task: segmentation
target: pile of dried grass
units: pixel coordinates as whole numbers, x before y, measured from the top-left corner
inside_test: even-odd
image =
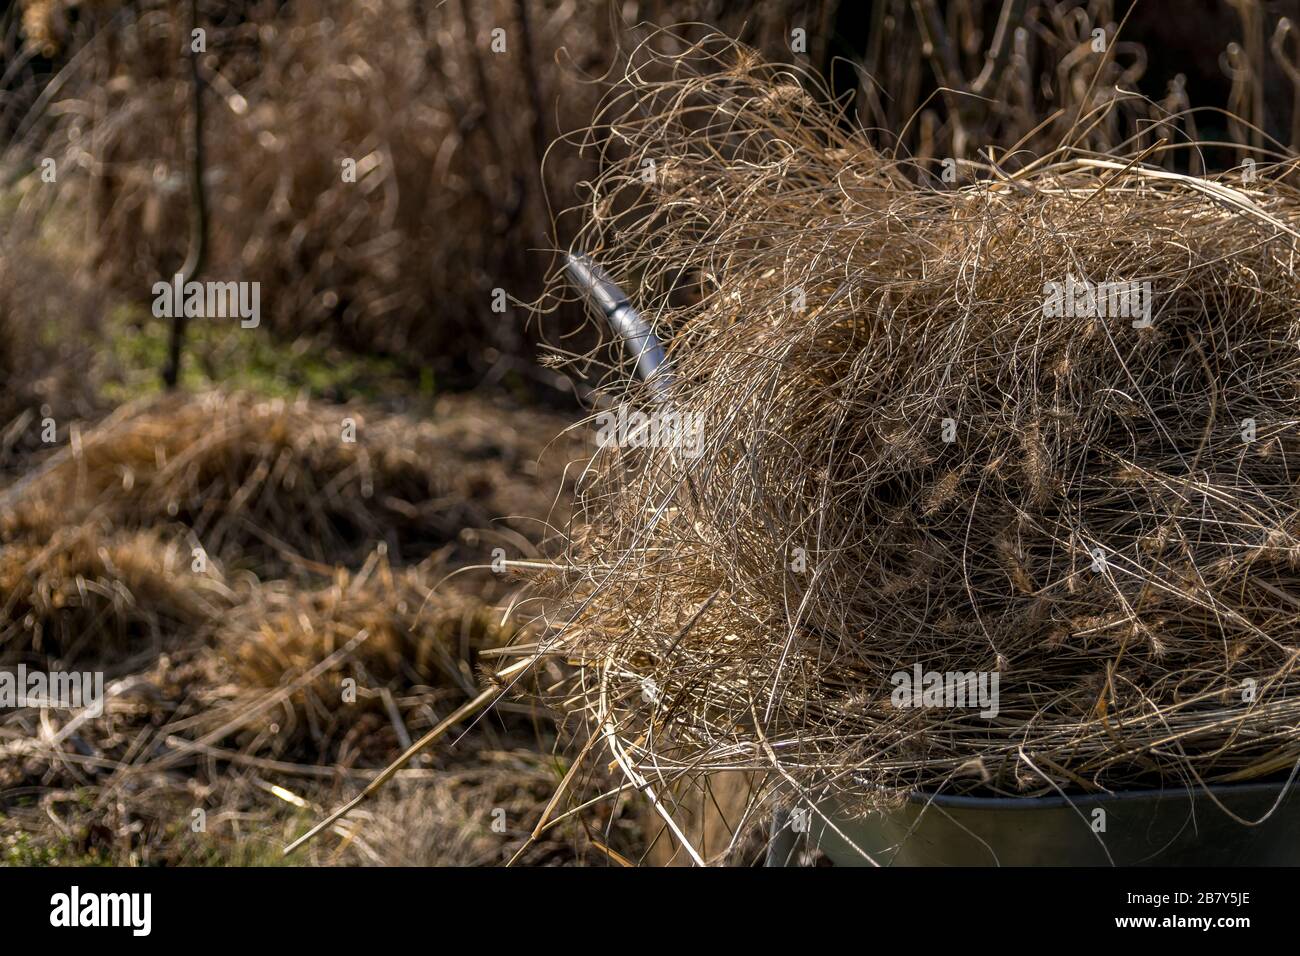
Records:
[[[452,582],[433,587],[463,561],[485,561],[495,545],[525,556],[544,535],[567,461],[585,454],[575,438],[552,439],[566,422],[554,415],[507,409],[475,396],[443,397],[432,404],[429,420],[376,409],[215,393],[141,400],[89,428],[60,426],[60,448],[0,494],[0,660],[107,669],[105,716],[20,708],[0,720],[0,786],[10,795],[37,793],[41,802],[31,813],[15,799],[0,800],[0,842],[20,836],[45,852],[171,863],[275,859],[310,811],[323,812],[345,783],[369,779],[418,736],[480,690],[479,653],[509,641],[515,632],[489,605],[509,587],[500,575],[462,568]],[[411,771],[466,832],[426,851],[426,863],[513,857],[549,798],[555,723],[533,704],[505,703],[440,760]],[[351,830],[333,856],[356,850],[372,863],[415,858],[398,831],[378,823],[374,841]],[[572,859],[586,840],[571,821],[530,846],[529,860]],[[503,834],[478,812],[505,807],[512,826]],[[528,786],[506,795],[507,768],[525,768]],[[198,807],[209,813],[210,834],[192,833],[190,814]],[[262,582],[232,569],[252,565],[262,576],[285,573],[290,579]],[[396,569],[388,561],[425,556],[420,566]],[[198,544],[205,550],[206,568],[193,568]]]
[[[581,244],[616,273],[667,342],[677,411],[703,417],[704,452],[610,447],[595,458],[579,511],[582,526],[557,577],[554,650],[586,662],[577,698],[630,773],[652,780],[727,768],[775,769],[771,779],[880,800],[918,788],[1018,795],[1285,776],[1300,760],[1300,498],[1300,258],[1300,196],[1282,181],[1293,169],[1264,169],[1257,180],[1183,178],[1148,165],[1149,156],[1089,156],[1066,147],[1013,174],[987,164],[978,183],[951,191],[917,187],[905,161],[876,152],[805,89],[815,84],[718,38],[698,45],[659,83],[636,69],[601,118],[630,154],[595,183]],[[1130,318],[1046,315],[1047,283],[1150,282],[1152,327],[1135,329]],[[997,674],[1001,706],[991,720],[971,709],[895,707],[896,673]]]
[[[140,534],[127,546],[106,541],[100,559],[124,564],[94,578],[82,571],[81,591],[95,597],[110,591],[118,605],[92,606],[56,579],[48,553],[32,590],[56,586],[46,605],[76,605],[82,616],[58,619],[112,660],[111,679],[125,664],[130,674],[107,681],[104,715],[91,721],[74,711],[19,708],[0,720],[0,787],[8,794],[39,793],[38,807],[6,799],[0,818],[0,843],[37,831],[42,852],[146,863],[264,863],[276,859],[308,815],[320,815],[347,781],[368,779],[421,734],[478,691],[478,653],[508,643],[516,630],[477,597],[436,584],[447,571],[438,564],[395,570],[378,551],[356,575],[340,569],[332,586],[307,591],[280,581],[251,588],[234,598],[178,570],[158,580],[127,561],[143,562],[154,534]],[[410,788],[384,812],[364,814],[363,827],[340,826],[343,844],[316,854],[321,862],[459,864],[503,862],[522,849],[530,862],[572,861],[584,839],[574,820],[533,842],[527,839],[563,770],[549,754],[556,735],[551,719],[532,705],[508,705],[465,736],[454,750],[403,775]],[[114,623],[153,629],[169,639],[152,648],[108,641]],[[167,583],[196,606],[165,612],[167,595],[151,593],[140,582]],[[190,830],[196,808],[207,813],[205,833]],[[15,570],[0,576],[0,593],[14,587]]]
[[[6,490],[0,515],[0,534],[9,539],[46,537],[67,523],[97,515],[122,528],[152,527],[179,521],[213,560],[222,555],[260,568],[279,563],[360,563],[377,542],[386,543],[392,556],[425,557],[431,549],[459,540],[465,528],[485,528],[502,515],[545,514],[554,491],[538,479],[538,459],[555,429],[554,418],[522,412],[505,417],[477,399],[452,397],[439,404],[433,421],[305,401],[264,400],[247,394],[214,392],[195,397],[173,396],[123,408],[99,426],[75,438],[28,479]]]
[[[189,638],[206,632],[234,597],[215,569],[204,575],[190,573],[190,552],[153,531],[107,534],[93,524],[59,529],[46,541],[0,546],[0,664],[53,660],[65,665],[92,662],[115,673],[167,647],[179,634]]]
[[[329,765],[384,764],[422,732],[479,690],[476,670],[479,651],[507,644],[515,632],[484,602],[445,587],[433,593],[430,569],[414,568],[396,571],[377,553],[355,576],[340,569],[331,586],[311,591],[267,585],[229,616],[216,640],[235,692],[229,708],[214,709],[210,719],[221,723],[233,714],[261,714],[241,731],[242,746],[278,759],[307,759]]]

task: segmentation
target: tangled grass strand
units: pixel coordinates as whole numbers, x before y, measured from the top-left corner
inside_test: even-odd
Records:
[[[649,780],[723,769],[774,769],[803,788],[844,792],[871,803],[916,790],[1021,795],[1285,778],[1300,759],[1300,484],[1300,249],[1300,205],[1293,164],[1200,179],[1152,167],[1147,154],[1099,156],[1069,149],[947,189],[921,184],[906,160],[870,147],[792,68],[767,65],[738,44],[713,37],[669,61],[644,48],[596,124],[619,149],[592,187],[579,244],[620,278],[668,347],[675,410],[702,422],[703,449],[604,446],[583,481],[575,532],[550,587],[554,646],[584,664],[569,702],[616,736],[631,766]],[[895,707],[893,675],[921,666],[926,672],[997,674],[1000,700],[995,718],[971,708]],[[1053,282],[1150,284],[1151,324],[1103,314],[1058,315],[1043,306]]]

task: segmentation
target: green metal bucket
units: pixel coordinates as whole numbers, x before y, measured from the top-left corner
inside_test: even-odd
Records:
[[[914,795],[899,809],[853,816],[835,802],[820,803],[815,810],[777,815],[767,859],[769,867],[793,865],[801,848],[821,850],[836,866],[852,866],[886,866],[1256,866],[1300,864],[1300,797],[1284,783],[1256,783],[1203,788],[1062,797],[1004,798]]]

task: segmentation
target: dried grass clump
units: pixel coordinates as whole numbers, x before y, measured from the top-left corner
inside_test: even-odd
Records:
[[[215,392],[195,397],[169,397],[125,408],[77,438],[32,477],[7,491],[0,514],[0,532],[9,538],[46,535],[79,516],[102,515],[120,527],[147,527],[176,521],[186,526],[209,555],[253,561],[257,567],[288,561],[359,563],[376,542],[386,542],[393,556],[424,557],[433,548],[456,541],[465,527],[485,527],[503,514],[542,514],[554,491],[535,478],[537,457],[554,430],[552,418],[521,413],[509,419],[482,402],[462,398],[441,403],[432,424],[404,416],[304,401],[264,400],[248,394]]]
[[[341,766],[383,764],[464,700],[478,693],[477,656],[481,650],[509,643],[515,629],[499,622],[500,615],[479,600],[444,589],[432,594],[430,575],[419,567],[398,572],[378,553],[354,576],[340,569],[332,586],[310,591],[267,585],[229,617],[217,640],[235,692],[231,707],[215,710],[211,716],[220,723],[232,713],[259,714],[241,732],[242,746],[277,757]]]
[[[115,672],[145,656],[156,654],[177,638],[204,634],[233,597],[214,568],[206,575],[191,574],[189,551],[153,532],[105,534],[95,525],[62,528],[48,542],[12,544],[0,548],[0,663],[55,661],[65,664],[92,662]]]
[[[698,44],[662,83],[635,70],[601,117],[630,154],[595,183],[582,245],[627,283],[668,344],[677,410],[704,416],[704,453],[609,447],[595,458],[559,590],[553,649],[586,662],[577,699],[633,771],[652,779],[729,768],[776,769],[773,779],[883,800],[916,788],[1019,795],[1286,776],[1300,760],[1300,476],[1300,248],[1300,196],[1267,169],[1256,182],[1191,178],[1152,168],[1142,156],[1088,156],[1066,148],[1013,175],[988,166],[978,184],[946,191],[920,187],[803,90],[800,78],[720,39]],[[1046,282],[1151,282],[1153,327],[1133,328],[1131,318],[1045,316]],[[896,672],[996,672],[1001,710],[990,720],[971,709],[895,707]],[[648,186],[637,173],[647,158],[670,172]]]

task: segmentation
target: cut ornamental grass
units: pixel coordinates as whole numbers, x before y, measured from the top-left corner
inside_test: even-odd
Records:
[[[149,863],[278,861],[283,843],[348,786],[369,779],[403,747],[480,690],[479,652],[511,641],[516,629],[490,606],[509,584],[484,569],[464,569],[497,543],[528,555],[531,535],[541,538],[569,456],[583,456],[577,441],[551,441],[565,420],[540,413],[504,410],[481,398],[448,396],[431,403],[431,421],[367,408],[212,393],[140,399],[95,425],[60,427],[61,446],[36,459],[29,473],[0,492],[0,663],[105,669],[106,714],[94,720],[60,709],[19,708],[0,721],[0,846],[28,840],[32,853]],[[510,700],[469,732],[450,753],[408,771],[392,814],[441,842],[420,847],[399,826],[375,817],[365,832],[339,827],[340,845],[312,852],[315,862],[499,862],[521,852],[531,862],[572,861],[589,843],[575,818],[533,840],[527,832],[563,770],[550,755],[557,731],[552,717],[533,705]],[[297,543],[312,508],[334,528],[319,561],[265,540]],[[209,833],[192,834],[189,816],[197,805],[209,813]],[[351,522],[342,534],[330,508],[349,508]],[[356,419],[356,443],[341,440],[344,417]],[[193,548],[200,541],[209,556],[203,571],[195,570]],[[510,814],[506,833],[494,829],[496,807]],[[402,550],[426,559],[405,567],[394,564]],[[519,516],[519,522],[495,526],[489,516]],[[411,511],[428,523],[402,527]],[[622,847],[633,824],[619,820]],[[510,779],[528,783],[503,796]],[[314,488],[316,501],[290,494]],[[373,497],[357,490],[368,476]],[[446,827],[428,817],[448,813]]]
[[[160,863],[277,861],[281,842],[302,825],[302,812],[317,813],[340,784],[372,774],[420,733],[476,692],[478,652],[510,641],[515,629],[475,596],[445,586],[440,564],[394,569],[378,551],[357,573],[340,568],[331,584],[307,591],[282,582],[261,586],[209,617],[210,628],[191,630],[188,643],[171,642],[163,653],[107,685],[104,716],[88,722],[72,712],[20,708],[0,721],[0,843],[17,839],[52,814],[71,852]],[[460,864],[502,862],[517,850],[562,771],[547,755],[556,733],[547,715],[523,704],[507,706],[463,738],[455,751],[412,770],[387,814],[367,815],[361,827],[338,828],[342,845],[316,854],[316,862]],[[575,832],[571,825],[528,847],[529,860],[571,860]],[[188,826],[195,805],[209,812],[211,834],[194,836]],[[247,848],[225,821],[254,823]],[[493,829],[498,807],[510,815],[510,830]],[[436,844],[415,842],[420,833],[440,838]],[[37,806],[20,799],[27,792],[41,795]],[[43,837],[37,848],[58,847]]]
[[[313,762],[333,770],[379,768],[481,691],[490,662],[479,655],[517,640],[517,629],[496,610],[440,581],[440,568],[394,569],[378,554],[355,576],[341,572],[330,586],[311,592],[263,587],[256,601],[237,610],[217,639],[226,672],[237,693],[181,729],[204,740],[214,726],[241,725],[226,742],[248,756],[305,766]],[[552,713],[512,698],[480,722],[458,721],[456,747],[426,757],[409,783],[398,782],[379,805],[361,813],[347,827],[341,853],[356,839],[362,851],[346,853],[351,862],[429,863],[464,865],[507,862],[517,853],[531,864],[572,860],[576,848],[590,845],[572,820],[538,838],[529,835],[564,771],[562,762],[549,756],[559,734]],[[614,801],[597,812],[626,849],[629,823],[621,812],[623,801]]]
[[[554,490],[539,479],[538,461],[555,431],[555,418],[523,411],[502,415],[481,399],[446,397],[434,409],[433,422],[351,406],[256,397],[246,393],[211,392],[196,396],[163,396],[126,405],[96,427],[72,433],[66,446],[0,494],[0,534],[6,540],[43,539],[68,522],[102,518],[116,528],[141,528],[173,523],[183,527],[192,545],[214,560],[222,558],[261,571],[303,566],[328,573],[335,562],[357,566],[375,545],[384,542],[393,558],[422,559],[432,550],[449,544],[469,547],[497,532],[513,549],[527,548],[529,535],[542,538]],[[517,518],[518,531],[495,520]],[[575,449],[568,443],[557,454]]]
[[[363,748],[372,759],[407,743],[406,726],[417,727],[476,692],[479,651],[507,644],[515,632],[488,603],[453,583],[434,588],[448,573],[439,560],[395,571],[382,551],[376,551],[357,573],[339,567],[328,585],[305,588],[283,580],[261,584],[248,578],[229,588],[218,571],[193,572],[188,552],[153,530],[111,533],[89,525],[62,529],[47,545],[23,544],[0,550],[0,662],[101,667],[110,678],[151,671],[160,655],[176,660],[198,660],[210,706],[189,722],[209,728],[219,725],[263,755],[329,765],[352,765],[341,753]]]
[[[378,729],[390,748],[404,737],[397,724],[420,725],[446,697],[472,691],[478,650],[504,641],[514,630],[496,622],[489,604],[507,588],[499,576],[466,568],[435,594],[432,585],[491,541],[527,554],[530,540],[505,526],[494,529],[490,515],[521,516],[520,527],[540,538],[559,477],[559,465],[542,477],[538,460],[557,424],[555,418],[524,412],[503,413],[478,398],[447,398],[437,403],[432,424],[405,416],[305,401],[261,400],[242,392],[142,399],[70,438],[41,465],[0,494],[0,653],[5,661],[99,662],[117,672],[168,651],[216,647],[240,713],[316,667],[321,671],[285,693],[275,730],[264,743],[280,756],[329,764],[339,753],[338,738],[362,739]],[[294,572],[291,579],[263,581],[233,568]],[[359,683],[353,707],[339,707],[343,678]],[[403,549],[424,559],[395,572],[392,565]]]
[[[153,530],[109,533],[92,524],[56,529],[47,541],[0,545],[0,663],[94,664],[115,674],[132,663],[155,656],[182,635],[188,640],[201,639],[235,595],[218,574],[192,575],[189,551]]]
[[[237,736],[246,743],[256,739],[258,750],[277,759],[310,760],[331,766],[373,765],[410,744],[411,736],[478,692],[480,651],[508,644],[516,630],[477,597],[443,586],[434,592],[433,583],[447,572],[438,566],[396,569],[378,552],[355,575],[340,568],[330,586],[309,590],[268,584],[230,614],[216,638],[232,684],[240,690],[228,708],[218,708],[209,717],[219,723],[273,698],[278,702]]]
[[[573,537],[559,567],[540,580],[551,600],[549,649],[583,664],[567,705],[585,713],[631,776],[660,783],[722,769],[765,771],[790,792],[841,795],[869,807],[918,791],[1020,796],[1287,778],[1300,760],[1300,493],[1296,465],[1300,451],[1300,206],[1294,161],[1260,153],[1256,176],[1185,177],[1148,162],[1196,144],[1171,142],[1134,153],[1091,154],[1070,145],[1111,106],[1082,110],[1061,148],[1008,172],[988,161],[976,183],[944,190],[902,158],[872,148],[818,94],[818,82],[716,37],[671,60],[671,71],[633,68],[597,120],[624,152],[593,185],[579,244],[619,277],[668,347],[673,410],[701,419],[704,451],[696,458],[672,448],[604,447],[581,486]],[[897,673],[997,675],[998,709],[896,706]],[[1051,284],[1149,283],[1152,321],[1050,309]],[[654,411],[648,388],[628,396]],[[636,173],[653,159],[654,183]]]
[[[212,617],[205,640],[179,644],[107,685],[104,716],[89,722],[70,712],[21,708],[0,720],[0,845],[29,833],[52,815],[72,853],[150,863],[278,862],[282,844],[334,799],[339,787],[369,779],[417,736],[478,692],[480,652],[512,641],[516,629],[474,595],[448,586],[440,563],[397,569],[376,551],[357,573],[339,569],[330,584],[307,590],[280,581],[258,587]],[[551,716],[532,704],[510,703],[460,737],[455,749],[406,772],[383,807],[335,830],[342,843],[313,850],[313,863],[461,865],[505,862],[518,854],[531,863],[571,862],[588,842],[574,818],[536,840],[529,833],[564,770],[550,755],[557,733]],[[601,810],[625,848],[633,826],[617,801]],[[196,805],[208,813],[209,831],[195,836],[188,826]],[[43,852],[62,845],[42,837],[36,847]],[[39,805],[23,801],[23,794],[39,794]]]

